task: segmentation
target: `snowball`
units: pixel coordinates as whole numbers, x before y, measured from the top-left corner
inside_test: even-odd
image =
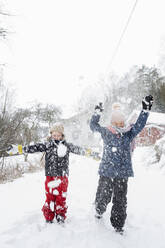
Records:
[[[59,179],[55,179],[55,180],[48,183],[48,186],[51,190],[51,188],[55,188],[59,186],[61,182],[61,180]]]
[[[116,147],[112,147],[112,152],[116,152],[117,150],[117,148]]]
[[[51,201],[50,204],[50,208],[54,213],[54,202]]]
[[[57,151],[58,156],[60,157],[64,157],[66,155],[67,151],[67,147],[65,145],[61,144],[59,144]]]
[[[63,192],[62,195],[62,197],[66,198],[67,194],[67,192]]]
[[[53,192],[53,195],[59,195],[59,191],[55,189]]]

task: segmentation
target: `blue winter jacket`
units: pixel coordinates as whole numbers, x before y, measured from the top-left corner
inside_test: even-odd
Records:
[[[132,166],[131,155],[131,149],[130,144],[135,137],[144,127],[146,123],[149,113],[147,112],[141,111],[141,112],[136,122],[131,128],[129,131],[114,133],[113,133],[106,127],[101,127],[99,123],[100,117],[101,116],[97,114],[92,116],[90,123],[90,127],[92,131],[96,131],[100,133],[103,140],[103,153],[101,162],[99,168],[99,175],[102,176],[114,178],[116,177],[120,178],[124,178],[133,177],[134,175]]]

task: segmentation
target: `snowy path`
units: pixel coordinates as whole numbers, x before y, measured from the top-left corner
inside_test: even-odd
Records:
[[[41,210],[45,198],[44,193],[44,172],[31,174],[27,174],[22,178],[18,179],[11,183],[0,185],[0,196],[1,200],[0,213],[0,248],[59,248],[83,248],[87,247],[92,248],[110,247],[117,248],[165,248],[165,199],[164,195],[165,185],[165,175],[158,168],[152,169],[142,166],[143,161],[145,161],[146,153],[144,148],[139,148],[135,150],[134,158],[135,178],[129,180],[128,197],[128,215],[125,227],[126,231],[124,236],[120,236],[114,232],[109,222],[109,215],[111,204],[107,209],[102,222],[98,223],[94,218],[94,209],[92,204],[94,200],[97,185],[98,175],[97,177],[98,162],[75,155],[71,156],[70,165],[70,172],[68,196],[68,219],[64,228],[54,223],[50,225],[45,224]]]

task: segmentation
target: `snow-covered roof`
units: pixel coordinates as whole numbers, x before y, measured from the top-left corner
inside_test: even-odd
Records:
[[[147,124],[155,124],[163,126],[165,126],[165,113],[151,112],[150,112],[147,122]],[[139,116],[140,111],[132,111],[134,112],[130,115],[128,119],[129,119],[128,121],[129,123],[131,119],[134,120],[135,120],[135,115],[137,120],[138,114]]]
[[[164,125],[165,127],[165,114],[164,113],[150,112],[150,114],[148,118],[147,123],[152,123],[160,125]]]

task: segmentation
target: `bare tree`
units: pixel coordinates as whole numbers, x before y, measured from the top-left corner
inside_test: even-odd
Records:
[[[9,18],[7,17],[12,16],[11,14],[4,10],[4,7],[1,1],[0,8],[0,24],[1,22],[0,29],[0,37],[4,39],[6,39],[9,33],[9,31],[6,25],[6,23],[4,19]]]

